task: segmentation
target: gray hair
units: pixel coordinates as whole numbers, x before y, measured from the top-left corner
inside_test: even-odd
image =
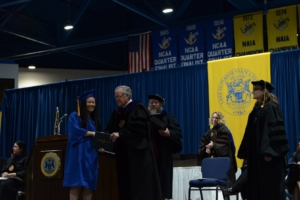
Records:
[[[122,94],[124,94],[128,95],[131,100],[132,94],[132,92],[130,87],[123,85],[122,85],[117,87],[116,86],[115,91],[121,88],[122,90]]]

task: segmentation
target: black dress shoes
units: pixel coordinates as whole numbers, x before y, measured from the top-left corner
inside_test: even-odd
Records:
[[[228,195],[234,195],[238,193],[238,191],[235,191],[234,188],[230,187],[231,188],[226,188],[225,190]]]

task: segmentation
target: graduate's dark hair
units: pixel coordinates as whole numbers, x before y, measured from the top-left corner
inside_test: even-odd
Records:
[[[87,112],[87,108],[86,103],[87,99],[80,103],[80,110],[81,126],[86,129],[88,116]],[[97,131],[101,131],[101,127],[100,118],[97,107],[97,102],[95,97],[93,97],[95,100],[95,109],[90,114],[91,119],[92,119],[95,124],[96,128]]]

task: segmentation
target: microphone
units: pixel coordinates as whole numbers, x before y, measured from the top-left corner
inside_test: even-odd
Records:
[[[62,121],[62,120],[69,115],[65,114],[58,120],[61,121]]]

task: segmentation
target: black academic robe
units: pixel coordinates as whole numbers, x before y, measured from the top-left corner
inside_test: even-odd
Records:
[[[268,102],[263,108],[257,105],[249,115],[247,124],[243,139],[238,152],[238,157],[247,160],[248,166],[247,186],[248,192],[247,196],[249,200],[285,200],[285,183],[286,167],[285,156],[289,149],[288,143],[286,136],[282,114],[278,105],[272,102]],[[273,158],[272,161],[268,162],[264,161],[264,156]]]
[[[135,101],[133,101],[124,108],[119,107],[118,109],[114,110],[109,121],[105,132],[119,132],[119,136],[114,145],[114,150],[116,157],[116,164],[118,184],[119,194],[119,198],[123,200],[158,200],[162,198],[161,195],[160,185],[157,168],[150,135],[150,116],[146,108],[141,104]],[[122,127],[122,122],[124,120],[125,124]]]
[[[294,190],[297,185],[297,181],[300,181],[300,165],[298,164],[297,164],[300,160],[300,150],[296,150],[292,155],[292,160],[290,166],[289,164],[288,177],[286,183],[289,193],[292,194],[294,193]]]
[[[236,179],[235,174],[237,170],[237,165],[235,157],[235,153],[233,147],[233,141],[231,141],[232,136],[230,131],[227,126],[223,124],[218,124],[220,125],[215,126],[204,134],[200,141],[200,147],[198,153],[198,157],[200,162],[199,164],[201,165],[203,159],[209,157],[213,156],[214,157],[229,157],[231,161],[231,165],[230,170],[228,176],[228,185],[226,186],[230,187],[235,183]],[[209,141],[213,141],[213,147],[211,150],[211,154],[207,154],[206,151],[206,145],[211,142]]]
[[[10,178],[6,180],[1,180],[0,183],[0,199],[3,200],[15,200],[18,190],[18,188],[24,185],[24,181],[25,171],[24,171],[27,158],[27,154],[23,152],[23,154],[9,158],[4,164],[1,171],[1,177],[4,172],[12,173],[15,172],[17,176],[16,178]]]
[[[182,149],[182,132],[179,124],[175,118],[169,113],[167,113],[164,109],[161,114],[154,116],[165,122],[170,132],[170,137],[165,137],[160,135],[158,131],[159,131],[159,127],[152,123],[153,130],[155,142],[157,149],[157,164],[159,175],[161,186],[162,196],[163,198],[172,199],[172,194],[173,172],[173,153],[179,153]]]

